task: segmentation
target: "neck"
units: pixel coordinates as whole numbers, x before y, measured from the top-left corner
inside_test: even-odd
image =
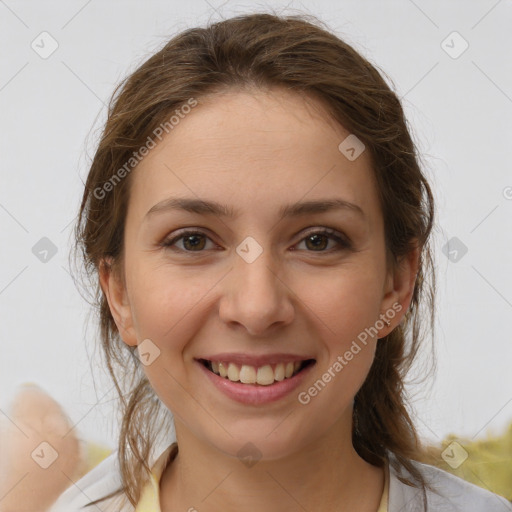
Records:
[[[181,425],[175,422],[179,451],[174,460],[164,470],[160,484],[160,499],[162,512],[169,512],[173,510],[220,512],[243,510],[247,512],[265,511],[270,512],[294,512],[301,510],[311,511],[320,509],[326,512],[346,512],[356,510],[360,512],[376,512],[384,489],[384,471],[364,461],[353,448],[350,435],[335,428],[322,438],[316,440],[301,450],[286,457],[270,460],[261,459],[252,465],[245,465],[237,458],[228,456],[211,445],[200,441]]]

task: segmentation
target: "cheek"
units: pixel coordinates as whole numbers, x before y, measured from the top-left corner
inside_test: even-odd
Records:
[[[149,339],[153,345],[148,345],[155,355],[149,364],[143,364],[142,368],[155,392],[166,406],[173,411],[179,411],[191,404],[190,395],[184,391],[184,384],[187,380],[186,370],[183,364],[183,351],[195,334],[198,324],[193,315],[198,311],[201,299],[205,292],[197,280],[183,272],[179,272],[168,265],[160,265],[142,268],[142,265],[131,273],[131,305],[138,342]]]
[[[373,280],[360,278],[352,280],[340,278],[338,282],[331,283],[325,296],[317,292],[312,299],[317,303],[308,305],[317,315],[315,332],[320,333],[325,349],[325,356],[319,361],[317,373],[301,390],[305,393],[304,397],[327,423],[336,421],[341,409],[348,407],[353,398],[364,382],[372,365],[378,340],[374,328],[379,312],[379,297]],[[326,404],[333,405],[326,408]],[[317,413],[311,416],[317,417]]]
[[[203,296],[209,288],[206,283],[181,270],[172,269],[168,266],[162,265],[154,268],[135,270],[132,274],[130,301],[135,328],[140,339],[150,338],[158,344],[173,342],[171,340],[182,340],[187,337],[183,330],[190,326],[190,316],[194,309],[198,307]]]
[[[299,295],[301,299],[307,306],[306,311],[311,311],[315,314],[312,318],[318,319],[324,325],[326,338],[331,340],[332,344],[350,344],[349,338],[355,337],[365,329],[373,325],[378,318],[381,298],[380,289],[380,279],[375,269],[368,266],[364,268],[355,267],[349,268],[342,268],[325,276],[321,281],[310,277]]]

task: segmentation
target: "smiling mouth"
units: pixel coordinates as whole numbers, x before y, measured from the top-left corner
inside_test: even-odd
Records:
[[[202,359],[197,360],[210,371],[220,377],[235,382],[240,382],[244,384],[254,384],[264,386],[268,386],[273,384],[293,377],[309,366],[315,364],[315,359],[308,359],[303,361],[289,362],[283,362],[275,364],[256,367],[249,365],[240,365],[229,362],[219,362]]]

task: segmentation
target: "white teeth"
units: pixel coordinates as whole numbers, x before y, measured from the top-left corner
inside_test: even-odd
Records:
[[[254,384],[256,381],[256,372],[255,368],[251,366],[243,365],[241,369],[239,374],[239,378],[242,383]]]
[[[218,368],[220,376],[226,378],[228,374],[227,369],[223,364],[224,363],[219,363],[219,368]]]
[[[268,385],[273,384],[274,380],[275,380],[274,371],[273,371],[271,366],[270,365],[266,365],[257,369],[257,383],[261,385]]]
[[[257,384],[265,386],[273,384],[276,380],[278,382],[291,377],[298,371],[302,364],[300,361],[283,363],[278,363],[273,370],[272,365],[266,365],[257,368],[250,365],[243,365],[240,367],[233,363],[225,363],[211,361],[211,367],[212,371],[223,378],[227,378],[231,381],[236,382],[241,382],[245,384]]]
[[[237,366],[232,363],[229,363],[227,374],[228,379],[234,382],[239,381],[240,373],[240,372]]]
[[[285,376],[285,367],[283,363],[278,363],[275,369],[275,379],[276,381],[280,381],[284,380]]]

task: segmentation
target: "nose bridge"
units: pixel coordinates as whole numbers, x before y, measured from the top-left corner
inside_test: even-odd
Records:
[[[269,293],[273,296],[266,299],[274,298],[278,290],[280,281],[277,276],[279,265],[277,265],[270,249],[263,250],[258,255],[255,248],[251,247],[250,243],[243,246],[242,244],[237,250],[238,260],[235,264],[235,269],[237,273],[237,280],[242,286],[242,291],[244,285],[248,292],[253,294],[258,293],[265,295]],[[247,245],[249,245],[249,250],[247,250]],[[244,249],[247,252],[243,253]]]
[[[270,249],[264,249],[254,238],[248,237],[236,248],[236,254],[227,292],[223,296],[220,311],[220,315],[225,322],[235,322],[243,325],[253,334],[261,333],[271,326],[276,323],[286,323],[290,321],[293,313],[293,308],[288,298],[287,289],[279,275],[280,264],[276,262]]]
[[[251,299],[254,301],[264,301],[270,308],[274,302],[276,302],[281,294],[281,290],[282,284],[276,275],[279,267],[272,255],[272,251],[268,248],[264,249],[255,239],[249,237],[236,248],[238,259],[235,264],[237,295],[245,300]]]

